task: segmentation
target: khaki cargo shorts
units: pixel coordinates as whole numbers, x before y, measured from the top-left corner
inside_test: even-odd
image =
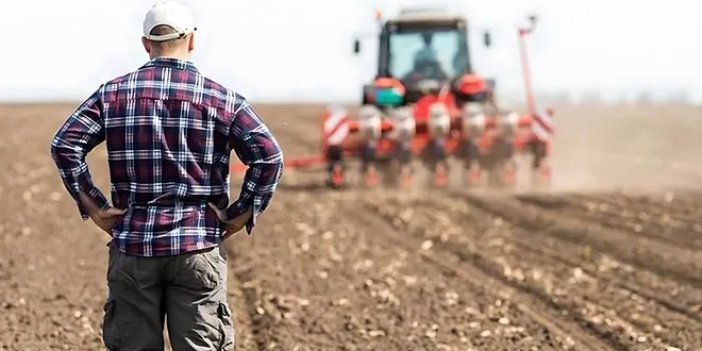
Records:
[[[231,312],[226,300],[227,255],[224,248],[219,246],[204,250],[168,257],[146,257],[128,256],[115,249],[110,249],[107,275],[109,294],[104,308],[103,331],[103,340],[108,350],[164,350],[163,330],[166,325],[173,350],[234,350],[234,331]]]

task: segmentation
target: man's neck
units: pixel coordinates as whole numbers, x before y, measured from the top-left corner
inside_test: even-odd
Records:
[[[150,59],[163,58],[170,58],[188,61],[190,60],[190,55],[188,54],[168,53],[165,53],[161,54],[151,55]]]

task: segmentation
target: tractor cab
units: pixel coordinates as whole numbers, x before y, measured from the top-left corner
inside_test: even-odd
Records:
[[[377,72],[372,82],[363,87],[362,104],[354,117],[349,117],[343,109],[329,110],[323,117],[323,151],[328,162],[329,184],[336,187],[344,183],[345,158],[357,158],[367,186],[376,186],[382,177],[399,175],[399,184],[404,187],[412,183],[412,175],[419,166],[434,174],[434,186],[447,185],[449,168],[457,165],[448,158],[462,159],[461,171],[469,175],[465,178],[471,186],[486,181],[493,184],[514,184],[514,152],[545,145],[543,141],[533,137],[531,115],[521,118],[517,113],[499,108],[495,102],[494,81],[485,79],[474,72],[469,51],[468,26],[466,18],[441,10],[427,9],[405,9],[395,18],[384,20],[378,15],[379,31],[372,35],[378,39]],[[543,152],[535,153],[535,169],[542,165]],[[486,32],[483,38],[485,46],[490,46],[490,36]],[[360,52],[360,41],[356,40],[353,47],[356,53]]]
[[[442,10],[424,9],[407,9],[402,11],[398,17],[381,22],[376,79],[374,83],[364,87],[363,104],[386,105],[411,104],[428,94],[437,94],[443,87],[455,88],[461,79],[472,72],[468,46],[468,26],[465,18]],[[389,88],[388,82],[393,82],[395,87],[401,86],[403,94],[402,99],[391,98],[387,104],[384,97],[377,98],[378,89]],[[355,43],[355,53],[360,52],[360,42]],[[489,34],[485,33],[485,44],[489,45]]]
[[[436,90],[445,84],[449,84],[463,75],[471,71],[467,40],[467,27],[464,19],[451,16],[441,12],[431,12],[427,11],[419,12],[405,11],[398,18],[388,21],[384,24],[381,32],[378,62],[378,77],[391,77],[400,81],[408,92],[406,98],[409,103],[415,101],[429,90]]]

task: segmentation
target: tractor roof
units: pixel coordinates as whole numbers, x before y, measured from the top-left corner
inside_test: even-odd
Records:
[[[399,16],[390,22],[399,22],[403,23],[412,22],[448,22],[461,21],[466,20],[461,16],[445,9],[441,8],[414,7],[412,8],[406,8],[401,10]]]

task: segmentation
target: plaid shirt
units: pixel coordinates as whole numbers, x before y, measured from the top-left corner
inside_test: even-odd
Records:
[[[105,83],[71,115],[54,137],[51,152],[65,186],[76,202],[84,220],[89,218],[79,196],[80,190],[85,191],[103,210],[111,206],[100,190],[93,185],[85,159],[86,154],[106,140],[114,207],[128,210],[112,231],[112,245],[127,254],[141,256],[170,256],[214,246],[221,241],[221,225],[215,213],[206,203],[211,202],[226,212],[230,219],[252,208],[254,215],[246,227],[250,236],[257,216],[266,209],[282,172],[282,153],[277,142],[259,117],[244,98],[202,76],[191,62],[170,58],[155,58],[134,72]],[[248,168],[238,199],[229,205],[229,163],[232,149]]]

